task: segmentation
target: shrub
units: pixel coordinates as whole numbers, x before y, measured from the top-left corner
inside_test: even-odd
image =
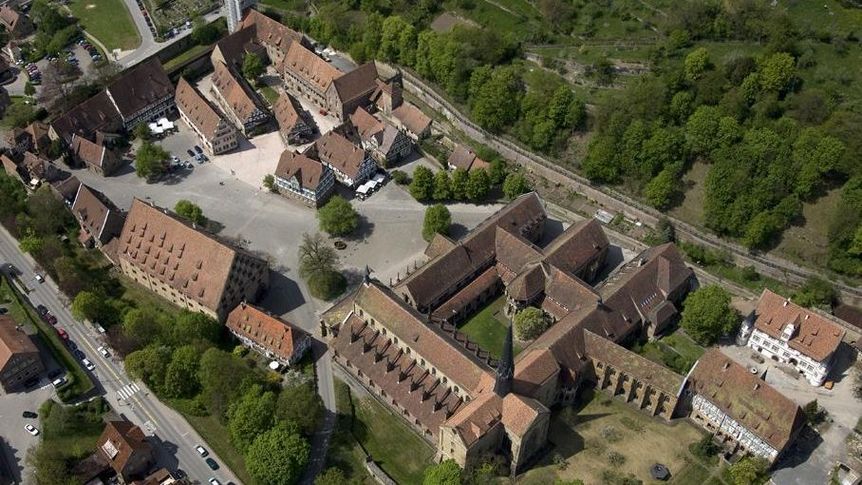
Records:
[[[326,272],[319,272],[314,274],[309,277],[308,282],[309,289],[312,295],[319,299],[328,301],[333,299],[343,293],[347,285],[346,278],[340,272],[334,271],[328,271]]]
[[[626,457],[620,453],[614,451],[612,451],[607,454],[608,465],[609,464],[613,466],[616,467],[622,466],[626,461]]]
[[[406,185],[411,182],[410,178],[408,174],[400,170],[394,170],[389,173],[397,185]]]

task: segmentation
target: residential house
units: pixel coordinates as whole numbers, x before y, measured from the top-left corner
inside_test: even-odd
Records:
[[[124,221],[124,215],[104,194],[83,184],[79,184],[78,190],[71,207],[71,211],[77,220],[81,229],[79,237],[79,241],[86,247],[101,247],[112,239],[120,235]]]
[[[396,121],[396,125],[401,129],[406,131],[411,138],[415,141],[421,140],[430,134],[432,120],[414,105],[405,102],[392,111],[392,118]]]
[[[340,121],[344,121],[359,107],[364,107],[371,104],[371,98],[377,88],[378,74],[376,66],[373,61],[362,65],[347,73],[336,76],[326,90],[326,109]]]
[[[81,183],[75,176],[70,176],[67,178],[53,182],[50,185],[52,191],[57,199],[65,203],[67,207],[71,207],[78,193],[78,190]]]
[[[118,134],[123,131],[123,120],[107,93],[104,90],[56,118],[50,125],[49,134],[52,140],[62,139],[67,145],[72,143],[73,136],[77,135],[93,141],[99,133]]]
[[[330,168],[306,155],[291,151],[286,149],[281,155],[274,176],[280,194],[296,198],[313,207],[319,207],[325,203],[333,191],[335,183],[335,175]]]
[[[19,326],[12,317],[8,315],[0,315],[0,383],[6,392],[16,392],[24,388],[26,382],[42,373],[44,369],[38,350],[23,326]]]
[[[51,143],[49,135],[49,126],[38,121],[34,121],[24,128],[13,128],[9,133],[7,139],[7,144],[11,150],[21,154],[25,152],[30,151],[39,154],[45,154],[49,148]]]
[[[255,54],[264,60],[268,58],[265,46],[258,42],[256,35],[257,27],[252,22],[252,24],[226,36],[216,42],[210,57],[213,65],[219,62],[239,68],[241,68],[244,59],[247,54]]]
[[[21,155],[16,154],[12,152],[0,155],[0,159],[7,173],[11,176],[16,177],[27,187],[33,191],[43,183],[53,183],[64,179],[69,176],[68,172],[63,171],[53,163],[28,151]]]
[[[123,162],[121,158],[114,150],[110,149],[104,145],[95,143],[79,135],[74,134],[70,146],[70,151],[72,158],[75,162],[84,166],[89,170],[102,176],[108,176],[112,175],[122,166]]]
[[[819,386],[824,383],[833,365],[836,353],[846,332],[841,326],[815,311],[800,306],[768,289],[764,289],[755,310],[746,318],[741,326],[738,343],[745,345],[772,359],[792,366],[803,375],[812,386]]]
[[[448,166],[450,170],[461,169],[469,171],[469,170],[480,169],[489,169],[489,164],[480,158],[470,149],[462,145],[457,144],[447,160]]]
[[[11,62],[17,64],[20,62],[23,62],[23,58],[20,47],[16,41],[10,41],[4,46],[3,51],[8,57]]]
[[[136,478],[143,478],[154,460],[154,454],[152,446],[147,440],[146,436],[141,428],[124,419],[108,421],[102,433],[97,442],[97,454],[108,463],[121,478],[127,483]]]
[[[689,375],[688,389],[693,393],[691,418],[710,433],[731,453],[750,454],[764,458],[770,463],[776,462],[794,441],[805,423],[804,414],[797,404],[783,395],[759,377],[721,353],[719,349],[708,349],[696,363]]]
[[[246,346],[274,361],[285,366],[291,366],[300,360],[311,345],[311,338],[308,333],[294,325],[277,317],[273,316],[250,304],[243,302],[229,313],[225,324],[229,331]]]
[[[365,182],[376,170],[376,163],[368,151],[356,145],[339,133],[332,131],[318,139],[315,143],[306,153],[311,156],[316,155],[322,163],[334,171],[337,180],[348,187],[353,188]]]
[[[251,133],[252,129],[266,122],[269,118],[269,114],[263,102],[255,91],[249,86],[247,82],[234,68],[223,63],[215,63],[211,92],[218,106],[230,119],[239,130],[247,136]]]
[[[357,137],[364,148],[369,151],[379,164],[384,167],[390,167],[410,154],[413,148],[412,142],[408,136],[391,124],[379,120],[369,113],[363,107],[358,107],[349,118]]]
[[[204,313],[222,321],[232,309],[242,301],[253,301],[268,284],[269,272],[267,262],[242,249],[220,240],[179,218],[166,209],[134,199],[127,215],[117,250],[120,268],[130,278],[180,307]]]
[[[208,156],[217,155],[235,149],[238,145],[237,129],[223,117],[201,94],[197,89],[181,77],[178,83],[175,98],[177,107],[183,121],[195,132]]]
[[[279,69],[285,82],[285,87],[288,93],[296,97],[303,97],[324,110],[328,110],[327,93],[333,81],[343,73],[300,43],[292,42],[287,50]]]
[[[9,33],[12,38],[19,39],[26,37],[34,32],[34,28],[33,24],[27,16],[19,12],[15,8],[5,5],[0,8],[0,23]]]
[[[140,123],[152,121],[165,116],[174,109],[174,87],[164,70],[162,65],[157,57],[153,57],[148,60],[142,62],[124,73],[105,90],[107,94],[119,114],[125,129],[130,131]]]
[[[289,94],[283,93],[279,97],[273,107],[274,115],[279,126],[279,129],[282,139],[286,145],[296,145],[308,142],[313,137],[316,127],[303,114],[302,107],[297,105],[294,100]]]
[[[282,62],[291,44],[298,43],[308,48],[312,47],[311,41],[301,33],[293,30],[280,22],[266,16],[255,10],[251,9],[245,15],[240,26],[241,30],[253,28],[255,41],[264,47],[268,58],[272,65],[279,66]]]

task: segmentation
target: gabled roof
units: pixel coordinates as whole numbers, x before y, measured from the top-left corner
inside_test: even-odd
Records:
[[[558,375],[560,368],[551,351],[546,348],[536,348],[530,347],[518,355],[515,362],[515,371],[513,381],[513,391],[518,394],[532,396],[539,388],[543,384],[550,379]]]
[[[3,5],[5,6],[0,7],[0,21],[10,30],[14,30],[18,24],[25,16],[14,9],[7,5]]]
[[[250,339],[281,358],[290,361],[299,347],[300,340],[307,337],[307,332],[277,317],[271,315],[252,305],[245,303],[241,303],[229,313],[225,324],[232,332]]]
[[[76,134],[72,136],[72,141],[70,145],[70,149],[72,153],[88,165],[98,167],[102,167],[104,162],[109,155],[109,150],[105,147],[89,140]]]
[[[182,111],[202,134],[208,138],[214,137],[219,128],[220,123],[223,122],[221,114],[214,108],[209,103],[194,86],[188,83],[185,79],[181,77],[178,82],[175,97],[177,108]]]
[[[150,205],[134,198],[120,237],[119,258],[138,268],[154,278],[175,289],[180,293],[210,309],[217,309],[229,277],[233,263],[239,250],[181,221],[166,209]]]
[[[328,63],[314,53],[298,42],[293,42],[288,49],[282,64],[282,71],[289,71],[307,82],[315,89],[321,93],[325,92],[334,79],[341,76],[341,71]]]
[[[570,274],[576,274],[588,263],[592,261],[603,251],[609,247],[609,241],[599,222],[592,217],[578,223],[573,224],[544,249],[545,261]]]
[[[367,284],[360,285],[355,294],[355,304],[363,308],[366,314],[385,324],[392,334],[402,341],[407,342],[428,361],[428,367],[435,367],[466,392],[472,394],[480,387],[483,375],[490,372],[473,353],[466,353],[465,349],[436,327],[426,324],[423,317],[405,303],[390,290],[373,281]]]
[[[302,43],[304,38],[302,34],[293,30],[277,21],[264,15],[253,9],[249,9],[247,12],[240,25],[241,30],[251,26],[255,28],[255,36],[258,42],[272,46],[282,51],[286,51],[291,44],[296,43]],[[270,59],[274,64],[278,63],[280,59]]]
[[[843,328],[814,311],[802,307],[768,289],[764,289],[755,311],[756,319],[754,323],[755,328],[767,334],[776,339],[781,339],[783,331],[790,325],[794,325],[794,332],[788,342],[789,346],[816,361],[823,361],[830,357],[838,347],[846,332]]]
[[[65,179],[53,182],[51,186],[60,197],[66,201],[73,202],[76,196],[81,183],[75,176],[71,176]]]
[[[322,178],[328,168],[318,161],[299,153],[288,150],[284,150],[281,155],[275,172],[275,176],[287,180],[296,177],[301,187],[312,190],[316,190],[319,185]]]
[[[217,89],[229,107],[240,120],[246,121],[253,115],[256,110],[265,110],[257,94],[253,92],[244,79],[235,72],[233,68],[221,62],[214,63],[214,73],[212,77],[212,86]]]
[[[78,220],[80,225],[90,233],[94,238],[99,239],[110,216],[120,216],[118,209],[109,201],[105,195],[91,188],[84,184],[80,184],[78,191],[71,208],[71,211]]]
[[[107,90],[117,109],[124,119],[129,119],[145,108],[160,101],[165,98],[174,94],[174,87],[164,70],[162,65],[157,57],[153,57],[141,63],[126,72],[109,86]]]
[[[751,432],[758,436],[780,452],[787,446],[798,428],[804,424],[803,413],[797,404],[783,395],[767,383],[715,349],[708,349],[696,363],[689,376],[694,392],[702,396]]]
[[[6,365],[13,356],[23,354],[38,354],[38,350],[35,345],[25,331],[16,329],[16,322],[8,315],[0,315],[0,370],[4,369]]]
[[[112,420],[107,423],[104,430],[97,443],[97,451],[107,460],[117,473],[122,475],[130,459],[134,454],[143,453],[151,457],[152,451],[151,445],[146,441],[146,437],[141,428],[126,420]]]
[[[593,356],[598,360],[609,364],[617,369],[624,369],[626,374],[643,383],[658,389],[671,396],[678,396],[685,378],[662,365],[656,363],[586,329],[584,333],[584,344],[587,355]]]
[[[489,164],[480,158],[470,149],[462,145],[458,144],[452,152],[447,160],[448,164],[456,168],[460,168],[465,170],[480,169],[488,168]]]
[[[376,84],[378,74],[375,63],[373,61],[362,65],[355,69],[334,79],[334,87],[339,98],[343,104],[358,98],[371,92],[376,88]]]
[[[485,392],[459,409],[444,425],[455,430],[468,448],[495,427],[501,425],[510,433],[516,436],[523,437],[531,428],[540,415],[549,413],[548,409],[540,403],[531,398],[511,393],[502,398],[493,392]]]
[[[420,110],[411,104],[405,102],[392,111],[392,115],[401,122],[404,127],[409,131],[413,133],[418,134],[425,132],[431,124],[432,120]]]
[[[77,134],[89,139],[93,138],[97,131],[116,132],[122,130],[123,124],[120,115],[106,91],[100,91],[99,93],[73,108],[53,121],[52,125],[55,130],[67,143],[71,143],[73,134]]]
[[[314,143],[321,161],[333,166],[353,179],[358,178],[363,164],[366,159],[366,153],[364,149],[356,145],[342,135],[334,131],[330,131]]]
[[[376,118],[363,108],[358,106],[357,108],[349,117],[351,123],[356,129],[360,137],[364,140],[372,137],[381,131],[384,130],[385,124]]]
[[[220,51],[225,62],[240,66],[246,53],[253,53],[259,56],[266,55],[266,50],[256,40],[257,28],[253,23],[221,39],[217,42],[215,47]]]
[[[301,119],[299,111],[297,110],[293,100],[289,94],[282,93],[272,108],[275,117],[281,131],[286,133],[290,133]]]

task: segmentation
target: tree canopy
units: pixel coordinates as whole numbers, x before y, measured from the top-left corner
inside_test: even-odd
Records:
[[[141,178],[148,179],[165,173],[167,169],[167,161],[170,157],[170,153],[159,146],[145,140],[135,154],[135,167],[137,176]]]
[[[534,307],[526,307],[516,313],[513,320],[515,333],[520,340],[531,340],[536,338],[544,332],[551,324],[545,316],[543,311]]]
[[[320,229],[332,236],[344,236],[349,234],[356,230],[359,224],[359,215],[348,201],[339,195],[335,195],[322,207],[317,211]]]
[[[174,211],[182,217],[198,225],[204,225],[207,223],[207,219],[203,214],[202,209],[197,205],[186,199],[181,199],[175,204]]]
[[[441,204],[436,204],[426,209],[424,218],[422,235],[426,241],[430,241],[435,234],[447,235],[451,222],[451,215],[447,207]]]
[[[256,482],[265,485],[292,485],[298,481],[309,459],[310,448],[308,444],[300,435],[283,425],[279,425],[267,431],[258,434],[246,453],[245,459],[248,472]]]
[[[413,173],[412,180],[409,186],[410,194],[417,200],[421,202],[431,199],[434,194],[435,184],[434,175],[431,170],[423,166],[417,166]]]
[[[698,289],[688,295],[685,301],[680,324],[691,337],[700,344],[706,346],[711,345],[724,335],[730,335],[736,330],[740,319],[735,309],[730,306],[731,298],[729,293],[722,287],[715,285],[709,285]]]
[[[461,468],[453,459],[448,459],[436,464],[432,465],[426,468],[423,478],[423,485],[461,485]]]

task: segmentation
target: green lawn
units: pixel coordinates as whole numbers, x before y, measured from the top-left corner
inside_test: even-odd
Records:
[[[488,351],[491,355],[498,358],[502,350],[506,334],[507,320],[503,312],[503,307],[505,303],[505,296],[503,295],[486,306],[479,312],[460,326],[459,330],[465,333],[472,341],[477,343],[481,349]],[[514,351],[516,356],[522,349],[516,341]]]
[[[695,342],[679,328],[673,333],[661,338],[660,341],[674,350],[681,355],[693,361],[699,359],[705,351],[705,349]]]
[[[221,424],[217,418],[213,416],[209,416],[201,417],[182,413],[184,417],[201,436],[213,451],[214,450],[225,463],[243,483],[253,483],[245,467],[244,456],[230,443],[228,432],[225,426]]]
[[[66,368],[68,374],[67,379],[70,383],[60,389],[59,393],[66,400],[71,399],[86,393],[93,389],[94,385],[90,378],[64,344],[52,326],[42,320],[35,311],[11,286],[6,277],[0,277],[0,299],[9,310],[9,314],[20,324],[29,324],[36,328],[40,336],[50,350],[56,362]]]
[[[262,86],[259,90],[263,96],[270,105],[274,104],[277,100],[279,96],[278,92],[274,88],[270,86]]]
[[[74,16],[79,19],[80,24],[87,32],[95,37],[109,49],[118,48],[124,50],[133,49],[140,45],[141,39],[130,13],[122,0],[74,0],[67,5]]]
[[[163,64],[166,72],[169,72],[186,62],[196,57],[209,49],[209,45],[199,45],[195,44],[189,49],[172,58]]]
[[[336,434],[333,438],[333,447],[330,451],[329,463],[343,468],[348,477],[372,482],[365,471],[363,447],[367,451],[375,462],[392,478],[398,483],[408,484],[421,483],[425,468],[433,463],[434,451],[433,447],[406,424],[401,417],[397,416],[372,397],[359,397],[351,394],[347,385],[336,378],[336,390],[339,418]],[[352,424],[352,434],[349,429],[351,407],[355,417]]]
[[[288,11],[299,12],[303,11],[307,8],[307,4],[305,0],[263,0],[259,3],[268,7],[283,11]]]
[[[176,315],[182,310],[178,307],[171,304],[171,303],[145,288],[124,275],[118,275],[118,278],[124,289],[121,299],[132,302],[134,306],[141,308],[148,307],[157,309],[171,315]]]

